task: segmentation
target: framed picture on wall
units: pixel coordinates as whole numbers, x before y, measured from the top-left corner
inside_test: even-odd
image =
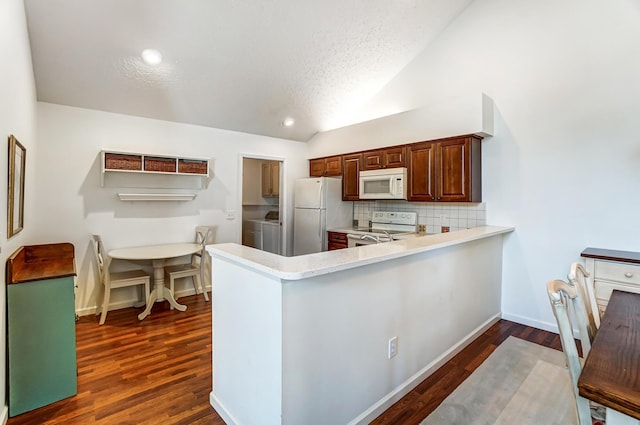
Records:
[[[25,178],[26,150],[12,134],[9,138],[8,157],[9,161],[8,174],[8,220],[7,237],[9,238],[18,233],[23,229],[24,223],[24,198]]]

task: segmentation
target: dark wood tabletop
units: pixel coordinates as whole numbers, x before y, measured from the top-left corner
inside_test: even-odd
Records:
[[[614,290],[608,304],[578,382],[579,394],[586,398],[640,420],[640,295],[622,291]]]

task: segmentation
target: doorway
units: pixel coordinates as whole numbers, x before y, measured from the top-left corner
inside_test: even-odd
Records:
[[[283,229],[283,181],[282,177],[284,160],[277,158],[243,155],[241,156],[242,204],[241,214],[242,220],[242,229],[241,244],[247,246],[281,255],[285,254],[285,235]]]

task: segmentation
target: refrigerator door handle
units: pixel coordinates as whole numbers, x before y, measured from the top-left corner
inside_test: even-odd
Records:
[[[324,200],[323,194],[323,190],[327,190],[325,188],[324,182],[321,178],[320,181],[318,185],[317,186],[316,203],[317,207],[321,208],[322,209],[326,207]]]
[[[322,235],[322,214],[319,214],[318,232],[318,235],[321,241],[323,240]]]

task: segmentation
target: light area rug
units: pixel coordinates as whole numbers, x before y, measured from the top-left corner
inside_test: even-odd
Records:
[[[433,412],[420,425],[569,425],[578,423],[569,373],[565,366],[564,353],[513,337],[509,337]]]

